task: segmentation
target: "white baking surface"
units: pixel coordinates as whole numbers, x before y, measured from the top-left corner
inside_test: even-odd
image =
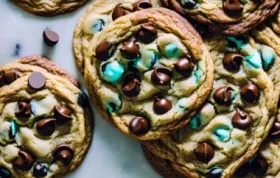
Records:
[[[46,56],[54,61],[60,66],[66,69],[82,83],[84,82],[75,65],[74,58],[72,51],[72,38],[75,25],[77,21],[90,3],[72,13],[51,18],[39,17],[25,12],[13,4],[6,0],[0,0],[0,66],[19,57],[14,55],[16,46],[18,43],[20,45],[19,56],[24,56],[37,54]],[[94,109],[94,116],[95,126],[93,143],[82,165],[67,178],[159,178],[159,176],[150,166],[146,161],[141,150],[140,145],[138,142],[126,137],[115,128],[101,118],[99,114]],[[44,46],[42,39],[42,31],[48,27],[57,32],[60,36],[60,41],[55,47],[51,48]]]

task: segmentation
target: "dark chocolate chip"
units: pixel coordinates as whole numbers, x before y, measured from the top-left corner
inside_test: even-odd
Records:
[[[144,23],[146,24],[141,24],[141,28],[137,34],[136,35],[136,39],[144,43],[149,43],[155,40],[157,37],[158,32],[157,29],[153,23]]]
[[[22,73],[18,72],[20,71],[15,70],[11,70],[6,72],[2,75],[2,82],[3,84],[1,85],[8,85],[12,83],[16,80],[22,76]]]
[[[133,75],[127,75],[124,79],[124,81],[122,85],[122,90],[125,95],[129,97],[133,97],[137,96],[140,92],[140,88],[141,84],[140,79]]]
[[[21,102],[18,102],[16,107],[15,110],[15,115],[17,118],[24,119],[28,119],[31,115],[31,108],[29,103],[24,101],[19,101]]]
[[[112,14],[112,17],[113,21],[120,17],[125,15],[129,13],[124,9],[121,7],[121,4],[118,4],[115,8]]]
[[[134,3],[133,4],[133,11],[135,11],[151,8],[152,6],[152,5],[150,1],[151,0],[140,0]]]
[[[233,90],[232,88],[227,86],[224,86],[219,88],[215,91],[214,96],[214,98],[217,103],[221,105],[230,105],[232,100],[232,94]]]
[[[249,174],[250,170],[250,166],[249,162],[247,162],[244,164],[239,168],[237,170],[235,173],[236,176],[241,177],[245,177]]]
[[[280,122],[279,121],[275,121],[273,126],[270,132],[270,136],[273,137],[277,137],[277,139],[280,135]]]
[[[234,71],[239,70],[241,65],[244,58],[243,56],[237,53],[228,53],[224,56],[223,63],[223,64],[226,69],[230,71]]]
[[[55,130],[56,119],[52,118],[46,118],[48,119],[43,119],[37,122],[36,127],[37,132],[42,136],[51,136]]]
[[[227,15],[232,16],[234,17],[242,14],[244,7],[241,3],[240,0],[225,0],[223,3],[223,7],[224,11]]]
[[[191,61],[191,57],[189,56],[182,58],[180,60],[179,59],[175,65],[175,67],[178,73],[183,76],[186,77],[190,76],[193,70],[194,65],[193,65]]]
[[[0,166],[0,178],[11,178],[12,176],[11,172],[6,168],[2,166]]]
[[[57,44],[59,40],[59,35],[55,32],[51,30],[46,29],[45,31],[44,29],[43,36],[43,37],[45,44],[51,47]]]
[[[257,102],[260,95],[260,90],[256,85],[249,83],[251,84],[248,84],[242,87],[240,90],[241,95],[242,99],[250,103],[255,103]]]
[[[29,87],[35,90],[40,90],[44,88],[46,84],[46,79],[44,75],[42,73],[38,72],[34,72],[29,76],[28,81]]]
[[[172,72],[169,68],[161,66],[157,67],[156,67],[152,73],[151,78],[152,82],[157,85],[168,85],[170,83],[172,76]]]
[[[196,4],[195,0],[185,0],[183,3],[181,0],[181,4],[184,8],[188,9],[191,9],[195,7],[196,5]]]
[[[168,99],[164,98],[163,98],[156,96],[154,101],[153,108],[153,109],[156,114],[160,114],[161,115],[166,113],[172,108],[172,104]]]
[[[67,166],[68,165],[70,164],[73,159],[74,155],[74,153],[73,149],[69,146],[65,144],[61,144],[57,146],[54,151],[53,154],[55,161],[59,161],[63,162],[63,164]]]
[[[111,42],[105,40],[101,42],[96,48],[96,56],[98,60],[104,61],[108,60],[111,56],[111,49],[113,46]]]
[[[62,125],[67,122],[72,120],[71,114],[72,116],[72,111],[68,108],[64,106],[55,106],[54,112],[57,124],[60,125]]]
[[[28,153],[24,151],[21,151],[21,149],[18,153],[18,157],[15,159],[14,159],[12,163],[14,168],[21,170],[27,170],[31,169],[32,166],[34,162],[33,157]]]
[[[33,176],[36,177],[43,177],[47,176],[48,172],[48,165],[45,163],[36,163],[33,168]]]
[[[212,168],[207,174],[206,178],[221,178],[223,173],[223,170],[220,168]]]
[[[85,108],[89,106],[89,101],[87,95],[84,93],[80,93],[78,97],[78,103],[81,107]]]
[[[254,159],[251,163],[251,171],[254,175],[259,176],[264,176],[268,168],[268,166],[267,162],[264,158],[260,157],[258,157]]]
[[[135,40],[130,40],[132,41],[125,42],[123,43],[123,47],[121,48],[120,49],[122,56],[128,59],[131,59],[132,60],[139,57],[140,55],[139,49],[140,49],[138,44],[135,43]]]
[[[207,143],[202,143],[200,144],[199,144],[197,148],[194,151],[195,154],[197,159],[202,162],[204,163],[208,163],[213,158],[215,154],[215,150],[212,147],[212,146]]]
[[[149,120],[143,117],[139,116],[131,120],[131,121],[129,125],[129,127],[131,131],[132,132],[136,135],[143,135],[147,133],[150,129],[150,124]]]
[[[232,122],[233,126],[234,126],[241,129],[245,129],[249,128],[252,124],[253,121],[249,114],[245,112],[238,109],[237,109],[235,114],[232,119]]]

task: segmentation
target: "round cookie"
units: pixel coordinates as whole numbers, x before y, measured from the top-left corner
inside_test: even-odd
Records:
[[[162,0],[162,2],[165,6],[174,10],[184,16],[187,16],[193,19],[202,23],[208,24],[211,31],[217,32],[221,33],[225,35],[239,35],[245,33],[265,20],[275,13],[279,7],[280,2],[277,0],[265,0],[261,1],[249,0],[245,1],[241,0],[181,0]]]
[[[0,124],[0,177],[62,177],[74,171],[81,163],[91,144],[92,136],[92,116],[86,96],[82,93],[78,87],[78,82],[62,69],[57,66],[52,62],[40,56],[29,56],[9,63],[0,68]]]
[[[177,166],[173,166],[177,171],[182,172],[189,177],[231,177],[238,168],[240,166],[251,158],[258,150],[261,144],[268,134],[273,124],[274,120],[276,100],[273,83],[269,77],[262,68],[262,64],[258,65],[259,63],[258,55],[267,52],[267,49],[261,53],[253,48],[248,37],[244,36],[240,37],[228,37],[214,36],[204,41],[208,46],[214,61],[215,71],[214,87],[211,95],[208,100],[202,108],[191,120],[188,126],[181,129],[174,135],[155,141],[142,141],[156,156],[172,161]]]
[[[85,4],[88,0],[9,0],[14,3],[23,9],[27,11],[36,15],[43,16],[53,16],[57,15],[71,12],[75,10],[79,7]]]
[[[161,8],[153,8],[132,13],[119,18],[112,23],[100,33],[94,37],[88,51],[85,60],[85,81],[93,103],[102,116],[107,120],[114,123],[123,133],[136,139],[143,140],[160,138],[173,132],[189,122],[189,116],[193,115],[196,111],[203,103],[208,96],[212,88],[213,82],[213,66],[211,56],[199,35],[187,21],[176,13],[167,9]]]
[[[85,57],[90,42],[95,34],[97,34],[105,28],[109,24],[116,19],[121,16],[123,16],[132,12],[148,8],[155,7],[160,7],[160,0],[95,0],[86,11],[79,20],[75,28],[73,39],[73,50],[76,60],[77,66],[83,75],[84,71],[84,55]]]

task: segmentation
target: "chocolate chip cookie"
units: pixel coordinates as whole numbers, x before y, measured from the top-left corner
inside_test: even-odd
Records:
[[[9,63],[0,68],[0,153],[0,177],[20,177],[24,178],[35,177],[61,177],[73,171],[82,161],[91,143],[92,135],[92,117],[86,97],[78,87],[78,82],[62,69],[57,66],[52,62],[40,56],[30,56]]]
[[[53,16],[66,13],[71,12],[75,10],[79,7],[85,4],[88,0],[9,0],[14,3],[23,9],[31,13],[41,16]]]
[[[136,11],[153,7],[157,7],[160,6],[160,0],[130,0],[126,1],[122,0],[95,0],[92,4],[87,10],[84,14],[79,20],[77,24],[74,32],[73,43],[73,49],[76,60],[77,65],[82,74],[84,71],[84,57],[87,51],[90,42],[95,34],[99,33],[104,28],[113,21],[120,17],[130,13]]]
[[[154,154],[164,159],[167,159],[177,164],[176,169],[189,177],[231,177],[237,169],[240,166],[251,158],[258,150],[261,144],[268,134],[273,124],[277,99],[273,83],[264,70],[265,66],[262,61],[270,61],[272,57],[275,59],[275,53],[273,49],[266,46],[259,49],[254,47],[258,45],[252,41],[249,36],[230,37],[216,36],[212,36],[204,41],[208,46],[214,61],[215,71],[214,88],[208,100],[199,112],[193,117],[188,125],[181,129],[175,134],[165,138],[155,141],[147,141],[143,142]]]
[[[85,61],[85,81],[93,103],[102,116],[107,120],[114,123],[123,133],[137,139],[143,140],[160,138],[173,132],[189,122],[189,116],[193,115],[206,99],[212,89],[213,81],[213,66],[211,57],[206,46],[199,35],[187,21],[176,13],[167,9],[161,8],[153,8],[132,13],[119,18],[109,25],[101,32],[92,39]]]
[[[165,6],[174,10],[184,16],[187,16],[195,20],[209,25],[210,30],[221,33],[225,35],[239,35],[245,33],[265,20],[275,13],[279,7],[280,2],[277,0],[265,0],[261,1],[249,0],[246,1],[242,0],[162,0],[162,2]]]

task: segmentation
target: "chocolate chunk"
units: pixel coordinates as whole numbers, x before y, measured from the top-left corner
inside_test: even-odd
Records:
[[[115,8],[112,14],[112,17],[113,21],[120,17],[125,15],[129,13],[125,10],[125,9],[121,7],[121,4],[118,4]]]
[[[17,107],[15,109],[15,115],[17,118],[24,119],[28,119],[31,115],[31,108],[29,103],[24,101],[21,101],[17,103]]]
[[[254,159],[251,163],[251,171],[254,175],[259,176],[264,176],[268,168],[268,166],[267,162],[264,158],[260,157],[258,157]]]
[[[277,139],[280,135],[280,122],[279,121],[275,121],[273,126],[270,132],[270,136],[273,137],[277,137]]]
[[[244,164],[239,168],[237,170],[235,173],[236,176],[241,177],[245,177],[249,174],[250,170],[250,166],[249,162],[247,162]]]
[[[256,85],[249,83],[251,84],[248,84],[244,86],[240,89],[241,97],[244,100],[250,103],[255,103],[257,102],[260,95],[260,90]]]
[[[139,57],[140,55],[139,49],[140,49],[138,45],[138,44],[135,43],[135,40],[130,40],[132,41],[125,42],[123,43],[123,47],[121,48],[120,49],[122,56],[128,59],[134,59]]]
[[[51,47],[57,44],[59,40],[59,35],[55,32],[51,30],[47,30],[49,29],[45,30],[44,29],[43,36],[43,37],[45,44]]]
[[[67,122],[72,120],[71,114],[72,116],[72,111],[68,108],[64,106],[55,106],[54,112],[57,124],[60,125],[62,125]]]
[[[2,85],[8,85],[12,83],[16,80],[22,76],[22,73],[16,70],[12,70],[8,71],[3,74],[2,74],[1,79],[2,81],[1,80]]]
[[[31,169],[32,166],[34,162],[33,157],[28,153],[24,151],[21,151],[21,149],[18,153],[18,157],[15,159],[14,159],[12,163],[14,168],[21,170],[27,170]]]
[[[181,4],[184,8],[188,9],[191,9],[195,7],[196,5],[196,4],[195,0],[185,0],[183,3],[181,0]]]
[[[11,178],[12,176],[11,172],[6,168],[2,166],[0,166],[0,178]]]
[[[154,101],[153,108],[153,109],[156,114],[160,114],[161,115],[166,113],[172,108],[172,104],[168,99],[164,98],[163,98],[156,96]]]
[[[133,97],[137,96],[140,92],[140,88],[141,84],[140,79],[139,79],[133,75],[127,75],[124,80],[123,84],[122,85],[122,90],[125,95],[129,97]]]
[[[33,176],[36,177],[45,177],[48,173],[48,168],[47,164],[43,163],[36,163],[33,168]]]
[[[145,135],[150,129],[150,124],[149,120],[143,117],[139,116],[131,120],[130,125],[129,123],[129,127],[131,131],[132,132],[136,135]]]
[[[96,56],[98,60],[104,61],[108,60],[111,56],[111,50],[113,46],[111,42],[105,40],[101,42],[96,48]]]
[[[197,148],[194,151],[195,154],[197,159],[202,162],[204,163],[208,163],[214,156],[215,155],[215,151],[212,147],[212,146],[207,143],[202,143],[200,144],[199,144]]]
[[[151,78],[152,82],[157,85],[168,85],[170,83],[172,76],[172,72],[169,68],[162,66],[158,66],[160,67],[156,67],[152,73]]]
[[[86,108],[88,105],[89,107],[89,101],[87,95],[83,93],[80,93],[78,97],[78,103],[81,107]]]
[[[206,178],[221,178],[223,173],[223,170],[220,168],[212,168],[207,174]]]
[[[253,121],[249,114],[245,112],[238,109],[237,109],[235,114],[232,119],[232,122],[233,126],[234,126],[241,129],[245,129],[249,128],[252,124]]]
[[[69,146],[65,144],[61,144],[57,146],[54,151],[53,154],[55,161],[62,161],[65,166],[66,164],[66,166],[70,164],[73,159],[74,155],[74,153],[73,149]]]
[[[179,59],[175,65],[175,67],[178,73],[183,76],[186,77],[190,76],[193,70],[194,65],[191,62],[191,57],[189,56],[182,58],[180,60]]]
[[[35,90],[40,90],[44,88],[46,84],[46,79],[42,73],[38,72],[34,72],[29,76],[28,81],[29,87]]]
[[[36,127],[37,132],[42,136],[51,136],[55,130],[56,119],[52,118],[46,118],[48,119],[43,119],[37,122]]]
[[[242,14],[244,7],[241,3],[240,0],[225,0],[223,4],[223,8],[225,13],[230,16],[233,16],[234,17]]]
[[[232,100],[232,94],[233,90],[232,88],[227,86],[224,86],[219,88],[215,91],[214,96],[214,98],[217,103],[221,105],[230,105]]]
[[[152,7],[152,3],[151,5],[150,0],[140,0],[134,3],[133,4],[133,11],[135,11],[151,8]]]
[[[230,71],[234,71],[239,70],[241,65],[244,58],[243,56],[237,53],[228,53],[224,56],[223,63],[223,64],[226,69]]]
[[[137,34],[136,35],[136,39],[142,42],[147,44],[148,43],[153,42],[157,37],[157,33],[158,35],[157,29],[153,23],[144,23],[146,24],[141,24],[141,28]]]

